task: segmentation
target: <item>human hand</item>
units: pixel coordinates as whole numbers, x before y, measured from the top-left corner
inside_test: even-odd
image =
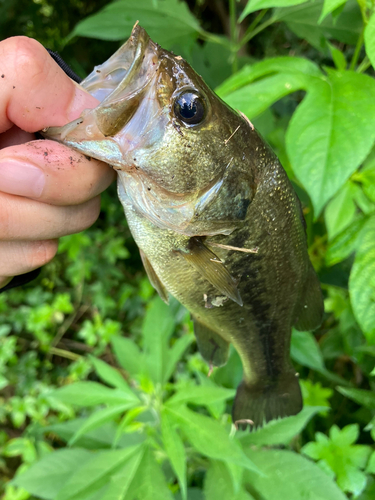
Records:
[[[100,194],[115,179],[115,173],[107,164],[86,157],[58,143],[48,140],[35,140],[34,132],[49,126],[60,126],[78,118],[84,109],[95,107],[99,102],[70,80],[39,43],[26,37],[13,37],[0,42],[0,261],[0,289],[8,283],[14,276],[26,273],[47,263],[55,256],[60,236],[79,232],[93,224],[99,215],[100,207]]]

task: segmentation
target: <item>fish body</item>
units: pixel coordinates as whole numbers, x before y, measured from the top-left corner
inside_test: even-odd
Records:
[[[47,129],[46,136],[61,141],[79,151],[109,163],[118,171],[118,194],[150,280],[164,301],[168,302],[168,292],[177,298],[192,314],[198,347],[202,355],[211,366],[221,366],[227,361],[230,343],[238,350],[243,366],[243,380],[238,389],[233,407],[233,419],[241,428],[252,422],[256,427],[276,417],[297,414],[303,405],[297,376],[290,360],[290,341],[292,325],[301,330],[312,330],[320,324],[323,312],[322,296],[318,280],[308,257],[304,221],[300,203],[278,159],[245,116],[229,107],[215,95],[184,60],[153,43],[143,29],[136,25],[128,42],[106,62],[97,68],[82,82],[82,86],[102,102],[96,109],[85,111],[80,119],[65,126]]]

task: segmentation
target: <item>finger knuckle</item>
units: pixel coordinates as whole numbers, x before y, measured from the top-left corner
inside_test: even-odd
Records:
[[[18,36],[7,39],[3,43],[3,50],[9,62],[13,67],[16,74],[22,72],[23,75],[27,75],[29,81],[33,81],[34,84],[36,79],[42,79],[45,67],[46,59],[46,51],[40,43],[33,39],[23,36]]]
[[[42,266],[46,264],[52,260],[56,254],[58,247],[58,240],[43,240],[41,241],[36,241],[31,243],[31,248],[25,248],[24,252],[24,256],[28,269],[32,270]]]
[[[78,225],[77,230],[81,231],[93,225],[99,216],[100,212],[100,196],[96,196],[96,197],[92,199],[85,203],[80,216],[79,221],[77,221]]]

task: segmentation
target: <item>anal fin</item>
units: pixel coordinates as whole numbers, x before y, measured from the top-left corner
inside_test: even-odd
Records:
[[[168,293],[165,287],[160,280],[153,267],[149,260],[143,251],[140,248],[140,254],[142,261],[144,267],[151,284],[157,292],[162,300],[167,304],[169,303]]]
[[[226,296],[241,306],[244,305],[237,286],[237,282],[229,272],[223,263],[212,251],[207,248],[199,238],[191,237],[186,251],[181,251],[182,256],[207,280],[218,290],[220,294]]]
[[[230,344],[218,334],[194,318],[193,317],[194,325],[194,332],[196,337],[198,348],[202,356],[210,366],[223,366],[228,360]]]

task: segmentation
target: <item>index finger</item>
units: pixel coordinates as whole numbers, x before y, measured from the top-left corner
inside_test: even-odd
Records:
[[[0,132],[6,131],[14,124],[28,132],[34,132],[49,126],[58,126],[63,125],[79,117],[82,111],[87,108],[93,108],[98,104],[97,100],[72,81],[49,55],[40,43],[27,37],[13,37],[0,42]]]

